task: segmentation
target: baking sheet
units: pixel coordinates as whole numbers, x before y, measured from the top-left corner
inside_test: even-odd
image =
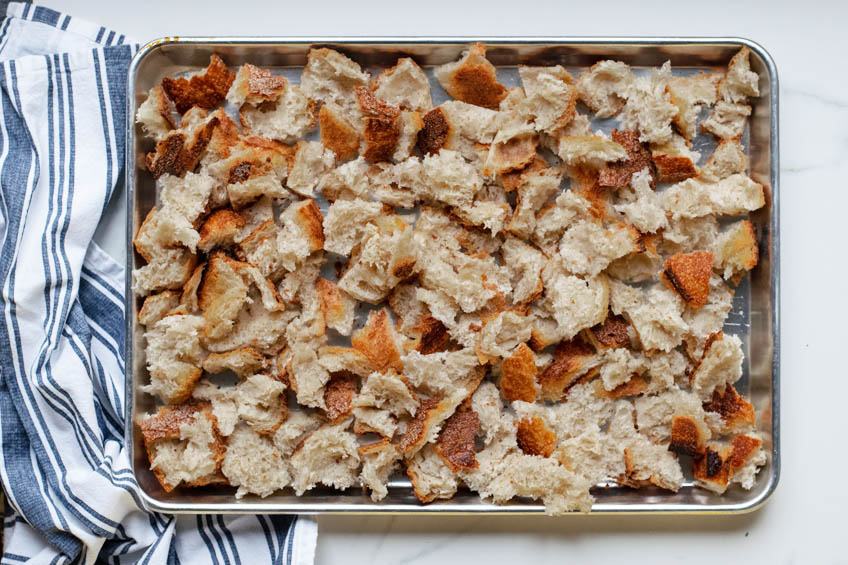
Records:
[[[484,41],[488,47],[487,57],[498,67],[498,77],[507,87],[519,85],[517,64],[547,65],[560,63],[575,75],[598,60],[613,57],[634,66],[637,74],[671,59],[675,77],[723,68],[743,44],[752,50],[751,65],[761,76],[761,96],[752,102],[754,110],[742,142],[749,152],[751,177],[765,186],[772,197],[768,206],[752,215],[760,247],[760,263],[739,286],[724,330],[742,337],[747,352],[743,376],[737,387],[753,401],[768,458],[750,492],[734,486],[723,497],[692,486],[689,479],[677,494],[652,487],[635,490],[610,483],[596,486],[594,512],[726,513],[748,511],[761,505],[776,487],[779,471],[778,240],[777,72],[768,54],[755,43],[739,39],[617,39],[545,38],[501,40],[492,38],[348,40],[344,39],[166,38],[144,46],[135,58],[129,72],[127,139],[127,273],[139,265],[131,245],[134,233],[156,199],[153,177],[143,168],[144,154],[153,147],[133,122],[135,110],[161,78],[204,68],[213,52],[220,55],[231,68],[247,62],[271,68],[296,84],[310,47],[327,45],[347,54],[369,69],[391,66],[399,56],[413,56],[431,77],[434,106],[448,98],[431,74],[433,66],[457,59],[470,41]],[[145,505],[154,510],[176,512],[343,513],[347,512],[440,513],[542,513],[543,505],[519,499],[503,506],[482,502],[476,494],[462,489],[451,499],[422,505],[415,497],[405,475],[391,481],[388,498],[376,504],[357,487],[343,492],[319,487],[298,498],[288,489],[262,499],[251,495],[237,501],[231,487],[206,487],[165,493],[151,472],[134,418],[153,409],[156,399],[136,390],[148,380],[143,359],[143,337],[135,318],[140,302],[133,296],[128,276],[126,353],[128,370],[126,438]],[[716,145],[710,136],[700,135],[694,148],[702,153],[702,165]],[[617,120],[592,120],[592,130],[611,131]]]

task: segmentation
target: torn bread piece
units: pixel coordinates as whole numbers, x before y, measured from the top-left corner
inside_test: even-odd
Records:
[[[699,178],[707,182],[716,182],[737,173],[744,173],[748,167],[748,158],[739,140],[734,138],[720,141],[713,153],[701,169]]]
[[[367,85],[370,77],[367,73],[363,72],[359,64],[337,51],[328,48],[310,49],[307,58],[307,63],[302,72],[300,86],[304,93],[310,98],[325,104],[332,102],[342,107],[347,115],[356,112],[356,97],[354,91],[354,87]]]
[[[388,493],[387,483],[391,475],[399,466],[401,458],[401,453],[388,437],[379,442],[372,444],[361,446],[358,449],[362,467],[360,474],[360,482],[369,489],[371,498],[374,502],[378,502],[386,497]]]
[[[652,69],[650,77],[637,77],[627,90],[627,101],[619,117],[622,128],[629,130],[638,130],[640,134],[640,141],[652,143],[663,143],[668,141],[672,134],[671,121],[678,113],[678,109],[671,101],[667,90],[667,86],[671,77],[671,63],[667,61],[658,69]]]
[[[517,443],[522,452],[528,455],[532,455],[544,457],[550,457],[553,451],[557,441],[557,435],[546,427],[544,421],[539,417],[521,418],[517,423],[516,437]]]
[[[754,406],[747,400],[739,394],[732,384],[727,384],[723,391],[717,388],[713,393],[712,399],[704,405],[704,410],[720,415],[720,424],[714,431],[721,434],[730,434],[748,432],[755,428],[755,413]]]
[[[607,118],[617,115],[624,107],[627,100],[627,94],[636,80],[627,64],[617,61],[605,60],[594,64],[590,69],[582,73],[575,82],[581,101],[593,111],[598,118]]]
[[[304,136],[316,127],[318,120],[316,103],[302,92],[299,86],[291,85],[282,77],[277,77],[283,80],[283,86],[280,92],[257,105],[249,103],[241,106],[239,112],[239,119],[246,134],[280,141],[284,143],[293,143]]]
[[[139,324],[150,327],[163,318],[180,305],[180,292],[172,290],[165,290],[158,293],[147,296],[144,301],[137,315],[137,320]]]
[[[673,123],[686,140],[691,141],[697,134],[697,128],[700,111],[705,107],[711,107],[716,103],[718,94],[717,86],[722,77],[721,73],[709,73],[685,77],[673,77],[669,79],[667,87],[671,103],[677,107],[678,113],[673,119]]]
[[[407,422],[406,429],[398,444],[407,461],[429,444],[435,441],[445,421],[453,414],[457,407],[468,394],[463,391],[443,399],[429,398],[421,400],[412,420]]]
[[[483,187],[483,179],[475,168],[464,160],[460,154],[454,151],[443,150],[436,154],[425,156],[422,160],[412,158],[397,165],[397,171],[399,184],[410,188],[418,197],[431,202],[441,202],[450,206],[463,207],[472,205],[475,194]]]
[[[351,347],[335,346],[321,346],[318,351],[318,363],[330,373],[341,373],[348,372],[364,378],[375,370],[373,365],[366,355],[358,350]]]
[[[456,493],[459,483],[458,478],[439,454],[436,447],[432,445],[428,445],[407,460],[407,474],[412,484],[415,495],[421,502],[425,504],[437,499],[449,499]]]
[[[432,108],[432,104],[429,81],[426,75],[419,65],[410,57],[399,58],[395,66],[385,70],[374,79],[373,89],[376,96],[390,104],[414,111],[427,112]]]
[[[412,156],[417,144],[419,132],[424,128],[424,122],[422,116],[419,112],[415,111],[402,110],[398,119],[399,135],[391,160],[396,163],[404,160]]]
[[[721,330],[732,306],[734,291],[718,276],[714,274],[710,280],[710,291],[707,302],[701,309],[687,309],[683,314],[683,318],[689,329],[685,338],[686,351],[690,358],[695,361],[700,359],[710,336]]]
[[[226,249],[231,247],[235,244],[235,240],[238,235],[245,226],[245,220],[243,216],[229,209],[222,209],[214,212],[205,220],[198,232],[200,238],[197,244],[197,248],[201,251],[208,254],[214,249]]]
[[[540,395],[543,400],[552,401],[560,401],[567,389],[573,385],[591,369],[595,367],[600,363],[601,359],[596,353],[593,347],[578,337],[557,344],[554,354],[554,360],[539,373],[537,378],[540,386]]]
[[[758,436],[742,434],[733,438],[730,445],[724,444],[711,444],[704,455],[693,461],[693,474],[696,485],[719,494],[723,494],[731,483],[739,483],[742,488],[748,490],[752,488],[759,469],[767,462],[767,457],[762,448],[762,441]]]
[[[461,470],[478,468],[478,464],[475,457],[475,440],[480,427],[480,418],[473,410],[460,409],[449,417],[445,422],[435,446],[436,451],[453,473]]]
[[[188,281],[197,265],[197,256],[184,248],[171,248],[155,255],[146,265],[133,270],[133,290],[137,295],[144,296],[150,293],[168,289],[179,289]]]
[[[522,238],[527,239],[533,234],[537,224],[536,214],[553,196],[557,195],[561,185],[563,174],[559,168],[546,168],[540,170],[523,174],[519,183],[516,188],[517,192],[515,209],[509,222],[507,228],[510,232]]]
[[[517,238],[508,237],[502,247],[502,255],[505,266],[509,274],[513,291],[512,296],[513,303],[518,304],[532,302],[541,296],[544,288],[542,277],[542,272],[547,260],[543,253],[534,247]]]
[[[702,357],[690,375],[690,381],[693,392],[698,395],[703,402],[709,402],[715,390],[723,390],[727,385],[731,385],[742,377],[744,356],[742,348],[742,343],[739,337],[718,332],[709,338]]]
[[[162,319],[152,326],[145,334],[146,341],[145,356],[150,377],[150,382],[142,387],[143,391],[157,396],[169,404],[178,404],[188,399],[195,383],[200,377],[202,373],[200,365],[204,352],[199,339],[205,323],[203,317],[192,315],[171,315]]]
[[[355,87],[359,114],[362,125],[362,135],[363,139],[362,156],[369,162],[374,163],[384,161],[389,161],[394,154],[401,135],[401,126],[399,119],[401,112],[399,107],[389,104],[375,96],[371,90],[364,86]]]
[[[167,77],[162,80],[162,87],[169,99],[173,100],[177,110],[180,114],[184,114],[191,108],[195,106],[209,110],[213,109],[223,102],[235,78],[236,74],[228,69],[226,65],[220,57],[214,54],[210,58],[210,63],[204,71],[186,78],[173,78]]]
[[[351,200],[337,200],[331,204],[323,223],[326,236],[324,247],[327,251],[341,255],[349,255],[354,246],[360,243],[362,237],[365,233],[365,226],[383,213],[383,206],[378,202],[371,202],[359,199]]]
[[[455,351],[449,351],[426,354],[416,351],[410,352],[401,358],[404,369],[404,375],[411,386],[416,390],[426,395],[437,396],[446,396],[455,390],[462,389],[471,392],[470,388],[476,387],[477,376],[475,372],[479,364],[477,357],[472,349],[466,348]]]
[[[348,418],[353,413],[353,399],[357,392],[358,384],[358,378],[352,373],[343,372],[332,375],[330,379],[324,387],[324,399],[325,409],[324,414],[330,423],[336,424]]]
[[[689,179],[670,187],[664,194],[665,206],[672,218],[695,218],[712,214],[736,216],[759,209],[766,204],[763,186],[744,174],[737,173],[715,183],[709,184],[696,179]]]
[[[227,101],[238,107],[245,104],[258,105],[262,103],[277,100],[286,89],[289,82],[281,75],[275,75],[270,70],[255,66],[249,63],[244,63],[239,69],[226,97]]]
[[[176,126],[172,114],[171,105],[161,86],[158,85],[151,88],[146,99],[139,107],[134,120],[141,125],[145,134],[157,142],[167,136]]]
[[[539,140],[534,128],[528,124],[518,121],[511,121],[499,129],[490,146],[482,172],[487,176],[500,175],[510,171],[519,170],[523,168],[537,157],[536,150],[539,144]]]
[[[508,357],[519,345],[528,341],[531,337],[532,321],[530,317],[514,311],[505,311],[499,313],[493,318],[487,321],[480,332],[476,350],[478,355],[482,359],[502,357]]]
[[[321,176],[333,168],[335,160],[333,152],[326,148],[319,142],[297,142],[296,151],[286,182],[286,187],[300,195],[309,198],[314,197],[314,192],[320,181]]]
[[[553,204],[545,206],[537,213],[534,231],[532,238],[535,243],[550,256],[556,253],[564,232],[575,220],[584,219],[590,216],[591,203],[583,196],[574,190],[567,190],[561,192]]]
[[[291,468],[286,459],[291,450],[287,453],[278,446],[271,436],[259,433],[248,425],[237,426],[228,438],[226,454],[222,466],[222,471],[230,485],[238,487],[235,497],[240,498],[247,494],[255,494],[261,497],[265,497],[289,485],[291,480]]]
[[[320,277],[316,282],[317,290],[321,298],[322,310],[325,321],[327,326],[342,335],[350,335],[353,329],[356,301],[347,295],[344,291],[340,290],[336,284]]]
[[[737,54],[731,59],[726,73],[718,85],[718,93],[720,98],[725,101],[735,103],[745,102],[748,97],[759,97],[759,75],[750,68],[750,49],[744,45]]]
[[[323,105],[318,113],[318,118],[320,125],[321,142],[326,148],[334,153],[338,161],[343,162],[355,158],[358,154],[360,143],[360,135],[357,129],[350,123],[341,106],[333,102],[328,102]]]
[[[603,321],[607,314],[610,295],[610,289],[606,276],[600,275],[583,278],[568,274],[555,267],[557,261],[550,261],[542,273],[545,288],[545,298],[542,305],[550,312],[557,323],[559,339],[570,339],[583,329],[591,327]]]
[[[418,248],[413,235],[413,229],[395,215],[378,217],[374,223],[366,224],[360,245],[354,249],[348,262],[348,266],[337,285],[355,299],[374,304],[380,304],[396,285],[409,278],[416,272],[419,256]]]
[[[430,155],[445,149],[458,152],[465,158],[474,163],[480,163],[487,156],[489,148],[500,126],[499,113],[498,111],[451,99],[424,115],[422,128],[418,135],[418,146],[424,154]]]
[[[702,130],[711,133],[716,137],[720,139],[729,139],[738,138],[743,134],[747,121],[748,116],[752,114],[752,107],[746,104],[734,103],[721,100],[717,102],[713,111],[708,118],[701,122],[700,126]]]
[[[660,230],[669,227],[662,195],[651,188],[651,178],[650,169],[646,168],[633,174],[629,189],[625,188],[619,191],[620,204],[614,204],[613,209],[624,217],[627,222],[635,227],[643,234],[655,233]]]
[[[661,182],[679,182],[698,175],[698,169],[696,165],[700,161],[701,153],[691,150],[684,138],[674,132],[669,140],[663,143],[656,143],[651,145],[653,162],[657,173],[657,179]]]
[[[750,220],[738,220],[720,232],[715,243],[714,267],[718,269],[726,280],[735,281],[745,272],[751,270],[757,265],[759,257],[758,246],[754,226]]]
[[[651,154],[646,145],[639,141],[639,132],[626,130],[622,131],[615,129],[610,134],[613,142],[617,143],[623,147],[627,154],[626,160],[609,163],[600,171],[598,181],[601,186],[616,188],[621,188],[630,184],[633,176],[640,171],[647,170],[651,190],[655,189],[655,172]]]
[[[640,234],[634,227],[619,221],[603,222],[590,219],[576,221],[565,230],[559,243],[559,252],[562,262],[562,267],[566,272],[578,275],[595,276],[605,269],[613,261],[628,254],[640,251]]]
[[[166,492],[170,492],[182,483],[188,486],[201,486],[220,481],[219,468],[224,457],[225,447],[221,436],[218,431],[216,419],[207,405],[189,403],[175,406],[161,406],[155,415],[148,415],[139,422],[152,471]]]
[[[574,80],[568,71],[559,65],[548,67],[534,67],[519,65],[519,73],[526,96],[523,111],[533,116],[533,123],[536,130],[551,134],[567,126],[575,115],[578,96],[577,89],[574,85]]]
[[[240,273],[241,268],[237,261],[231,259],[222,253],[216,253],[210,260],[201,286],[198,293],[199,305],[205,322],[204,334],[207,339],[213,340],[222,338],[232,330],[236,318],[248,299],[249,288],[247,283],[242,277]]]
[[[354,415],[356,419],[354,429],[357,433],[374,432],[390,439],[394,435],[398,418],[405,415],[415,416],[418,407],[419,401],[404,378],[393,370],[383,372],[376,371],[370,374],[365,380],[361,390],[352,403]]]
[[[533,351],[525,344],[521,344],[509,357],[503,359],[501,367],[501,377],[500,386],[503,396],[509,401],[519,400],[530,403],[535,402],[539,392],[539,387],[536,381],[538,371]]]
[[[628,155],[623,146],[600,135],[587,135],[569,136],[565,135],[558,138],[556,153],[567,165],[578,165],[582,164],[596,168],[603,168],[607,163],[627,159]]]
[[[665,262],[662,278],[672,289],[676,291],[687,305],[697,310],[707,303],[709,295],[713,261],[713,254],[706,251],[698,251],[687,254],[676,254],[668,258]]]
[[[486,58],[486,46],[481,43],[473,43],[458,61],[437,67],[434,72],[437,79],[447,93],[457,100],[489,108],[496,109],[507,93],[507,89],[497,80],[495,67]]]
[[[369,314],[368,319],[363,327],[352,334],[351,341],[353,348],[364,354],[369,360],[376,371],[381,372],[391,369],[400,371],[404,368],[400,358],[400,349],[398,345],[401,338],[395,331],[394,325],[385,307],[379,310],[372,310]]]
[[[346,490],[357,482],[360,459],[355,435],[346,430],[350,423],[346,421],[335,425],[326,424],[306,437],[293,453],[290,459],[293,473],[292,487],[299,496],[319,483],[341,490]]]
[[[613,312],[620,315],[625,313],[645,350],[671,351],[681,343],[689,327],[683,319],[684,303],[675,292],[659,285],[655,285],[644,290],[610,279],[610,305]]]
[[[266,367],[266,358],[254,348],[249,346],[230,351],[219,353],[209,353],[204,359],[202,363],[203,370],[211,374],[221,373],[228,370],[243,378],[257,373]]]

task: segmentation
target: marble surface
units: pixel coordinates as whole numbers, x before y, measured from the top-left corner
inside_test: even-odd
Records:
[[[696,2],[519,2],[490,0],[483,9],[470,2],[432,0],[421,6],[386,0],[368,3],[333,1],[298,3],[206,0],[201,9],[195,4],[156,0],[135,3],[74,0],[48,0],[46,5],[113,27],[142,42],[165,35],[539,35],[744,36],[759,42],[774,56],[780,75],[782,325],[782,478],[776,493],[766,507],[749,515],[730,517],[625,517],[573,516],[557,519],[520,517],[321,517],[317,564],[408,563],[420,564],[469,563],[611,563],[620,561],[694,564],[720,561],[754,563],[848,563],[844,547],[846,492],[838,480],[848,463],[841,431],[848,385],[844,360],[846,260],[839,244],[844,240],[845,212],[848,201],[848,82],[843,55],[848,49],[848,6],[841,1]],[[118,255],[123,244],[123,204],[118,195],[97,237]]]

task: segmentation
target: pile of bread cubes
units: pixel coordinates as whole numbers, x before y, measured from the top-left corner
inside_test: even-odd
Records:
[[[132,274],[150,379],[140,389],[162,401],[157,412],[137,419],[153,471],[164,489],[210,485],[237,486],[236,496],[266,496],[288,487],[299,496],[320,485],[342,490],[359,487],[376,502],[387,496],[390,477],[405,472],[422,504],[451,497],[463,487],[490,501],[541,500],[550,514],[592,509],[591,487],[600,483],[678,490],[684,482],[683,462],[698,486],[721,494],[735,483],[749,490],[766,459],[752,404],[733,387],[744,371],[741,339],[722,331],[739,280],[759,262],[755,228],[745,215],[766,205],[768,193],[746,174],[747,158],[740,140],[759,84],[744,47],[723,72],[674,77],[669,64],[636,74],[625,62],[602,60],[575,78],[561,66],[519,66],[520,86],[506,89],[481,44],[472,44],[457,61],[434,68],[434,76],[451,100],[433,107],[430,79],[411,57],[373,76],[336,49],[311,49],[298,85],[273,72],[247,63],[232,71],[215,55],[206,69],[188,77],[166,78],[151,90],[135,118],[156,146],[145,158],[156,183],[157,203],[139,226],[133,245],[144,264]],[[713,154],[702,161],[692,142],[701,131],[718,139]],[[610,135],[590,130],[591,117],[619,119]]]

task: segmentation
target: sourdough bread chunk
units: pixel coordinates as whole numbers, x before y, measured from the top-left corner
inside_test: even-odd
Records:
[[[357,156],[360,144],[360,136],[358,130],[350,123],[341,106],[333,102],[323,104],[318,114],[320,126],[321,143],[329,150],[333,152],[339,161],[346,161]]]
[[[536,214],[559,190],[562,179],[562,171],[556,168],[545,168],[539,171],[522,175],[520,183],[517,188],[516,206],[507,227],[510,232],[522,238],[529,238],[534,231],[537,223]]]
[[[748,159],[740,142],[738,139],[727,139],[719,142],[715,150],[701,170],[700,178],[707,182],[716,182],[737,173],[744,173],[748,166]]]
[[[684,138],[676,133],[672,133],[670,139],[662,143],[651,144],[653,162],[657,172],[657,179],[661,182],[667,182],[672,183],[679,182],[698,175],[698,169],[696,165],[700,161],[701,154],[691,149]]]
[[[314,200],[308,199],[291,204],[280,216],[280,221],[283,226],[277,237],[277,250],[280,255],[282,266],[289,271],[293,271],[311,254],[322,249],[324,244],[323,217],[320,210]]]
[[[683,314],[683,318],[689,328],[688,334],[685,339],[687,353],[694,360],[699,360],[710,336],[721,330],[732,306],[734,291],[715,274],[710,278],[710,293],[706,304],[700,309],[687,309]]]
[[[661,241],[657,248],[664,254],[670,254],[694,251],[700,249],[712,249],[719,232],[719,227],[716,218],[712,216],[702,216],[695,218],[669,218],[669,229],[663,231]]]
[[[506,311],[500,313],[493,318],[487,321],[480,332],[477,348],[478,356],[494,358],[508,356],[519,345],[529,340],[531,336],[532,320],[528,317],[513,311]]]
[[[670,351],[680,344],[688,328],[682,317],[684,306],[682,301],[674,291],[656,285],[645,290],[630,286],[615,280],[610,280],[610,305],[614,314],[625,314],[636,331],[640,341],[646,350]]]
[[[483,172],[488,176],[505,173],[511,171],[522,169],[536,157],[536,151],[539,141],[534,129],[531,125],[521,122],[514,122],[500,128],[491,144],[484,166]]]
[[[534,247],[517,238],[508,237],[502,248],[502,255],[505,266],[509,274],[513,292],[512,296],[513,302],[517,304],[531,302],[540,297],[544,287],[542,279],[542,271],[547,261],[544,255]]]
[[[146,342],[145,355],[151,383],[142,387],[143,391],[157,396],[167,403],[172,404],[183,402],[190,396],[195,382],[200,378],[202,371],[199,366],[204,353],[200,341],[200,336],[205,323],[203,317],[191,315],[172,315],[164,318],[152,326],[145,334]]]
[[[617,61],[605,60],[597,63],[578,77],[576,85],[580,100],[593,111],[598,118],[607,118],[618,114],[624,107],[627,100],[627,94],[636,80],[627,64]]]
[[[264,498],[290,484],[292,468],[286,459],[287,454],[283,453],[270,436],[260,434],[249,426],[242,425],[236,428],[228,439],[227,450],[221,470],[231,485],[237,486],[236,497],[241,498],[247,494],[255,494]]]
[[[654,171],[651,154],[648,150],[646,145],[639,141],[639,131],[620,131],[616,129],[611,132],[611,137],[613,141],[620,144],[627,153],[627,160],[609,163],[600,171],[597,184],[614,188],[621,188],[630,184],[633,175],[646,169],[649,177],[649,185],[652,190],[655,188]]]
[[[239,311],[232,330],[222,338],[214,340],[206,339],[204,345],[208,351],[221,353],[249,346],[264,354],[273,354],[279,352],[285,342],[285,331],[289,323],[296,314],[294,310],[268,310],[264,305],[258,291],[251,289],[248,295],[248,300],[245,306]]]
[[[599,365],[602,359],[588,343],[578,337],[558,343],[554,352],[554,359],[538,374],[537,379],[540,386],[540,394],[542,399],[548,401],[562,401],[565,392],[590,370]]]
[[[758,86],[759,78],[758,74],[750,69],[750,48],[743,46],[737,54],[731,59],[726,73],[718,85],[718,94],[722,100],[735,103],[745,102],[748,97],[759,97],[759,90]]]
[[[635,424],[641,434],[656,444],[665,444],[672,440],[672,420],[674,416],[686,415],[701,423],[705,422],[705,413],[698,397],[692,393],[673,386],[656,395],[646,395],[638,397],[634,400],[635,416]]]
[[[259,374],[249,377],[237,385],[238,403],[238,409],[239,417],[259,433],[273,433],[282,423],[288,415],[286,399],[283,393],[286,388],[284,384],[265,375]]]
[[[214,180],[207,176],[188,172],[181,178],[166,174],[160,177],[157,181],[161,206],[155,213],[156,240],[159,245],[164,246],[184,245],[194,253],[201,237],[194,228],[194,224],[200,215],[204,212],[210,196]]]
[[[742,343],[738,336],[729,335],[719,332],[708,340],[703,356],[693,371],[690,376],[692,391],[699,396],[703,402],[709,402],[715,390],[723,390],[726,385],[734,383],[742,377],[744,355],[742,349]]]
[[[358,64],[344,55],[334,50],[326,48],[311,49],[307,57],[307,63],[302,72],[300,86],[304,93],[310,98],[325,104],[332,102],[338,104],[347,112],[356,112],[356,104],[355,87],[367,85],[370,77],[364,72]]]
[[[612,391],[618,387],[628,382],[632,376],[642,374],[646,369],[647,362],[643,355],[625,348],[615,348],[603,352],[604,359],[600,369],[600,376],[605,390]]]
[[[374,81],[374,92],[376,96],[390,104],[415,111],[427,112],[432,108],[432,104],[429,80],[424,72],[413,59],[405,57],[399,59],[394,67],[387,69],[378,75]]]
[[[676,254],[666,260],[662,276],[663,281],[679,294],[681,298],[690,308],[699,309],[707,303],[709,295],[713,261],[713,254],[705,251],[698,251],[688,254]]]
[[[140,310],[137,315],[137,320],[139,324],[146,326],[151,326],[163,318],[180,304],[180,293],[176,291],[166,290],[146,297]]]
[[[624,449],[620,441],[608,434],[591,429],[577,436],[565,439],[560,444],[553,452],[552,457],[558,461],[569,470],[587,479],[590,484],[596,484],[610,477],[616,477],[625,474]]]
[[[473,373],[478,366],[478,359],[473,350],[467,348],[456,351],[449,351],[427,354],[423,354],[417,351],[410,352],[401,358],[404,369],[404,375],[408,383],[417,390],[427,395],[440,396],[445,396],[458,389],[467,387],[473,380]]]
[[[310,198],[314,197],[314,191],[319,182],[322,175],[334,167],[335,156],[332,151],[325,149],[320,142],[298,142],[294,159],[286,183],[286,187],[304,197]]]
[[[407,474],[412,484],[416,496],[422,503],[428,503],[438,499],[449,499],[456,493],[459,482],[456,476],[436,451],[434,445],[427,445],[407,461]]]
[[[228,209],[214,211],[205,221],[198,232],[200,237],[197,247],[200,251],[209,254],[213,249],[220,248],[225,249],[233,246],[237,236],[245,226],[245,220],[242,215]]]
[[[374,371],[374,366],[366,355],[356,349],[350,347],[332,346],[323,346],[318,351],[318,356],[319,364],[331,373],[349,372],[363,378],[367,377],[370,373]]]
[[[662,143],[668,141],[672,135],[671,120],[678,115],[678,109],[671,101],[667,89],[671,73],[670,61],[666,61],[660,69],[652,69],[650,77],[637,77],[629,87],[627,94],[627,101],[620,115],[620,121],[622,128],[630,130],[638,130],[640,134],[640,141],[652,143]]]
[[[606,225],[600,221],[592,220],[577,220],[566,229],[559,243],[559,253],[562,259],[563,268],[568,272],[579,275],[594,276],[600,273],[614,260],[640,250],[639,241],[639,233],[634,227],[622,222],[611,222]]]
[[[330,206],[323,223],[324,231],[326,238],[324,245],[325,250],[342,255],[349,255],[354,246],[358,244],[365,232],[365,225],[382,214],[382,205],[378,202],[370,202],[360,199],[352,200],[337,200]]]
[[[565,135],[559,138],[556,147],[556,154],[568,165],[576,165],[583,164],[600,169],[608,162],[619,161],[627,158],[627,153],[624,147],[617,143],[608,139],[601,135],[585,135],[569,136]]]
[[[728,102],[721,99],[716,105],[710,116],[700,124],[701,129],[710,133],[721,140],[728,139],[739,138],[743,133],[745,128],[748,116],[752,114],[752,108],[748,105]]]
[[[320,277],[316,283],[318,292],[321,297],[323,317],[327,326],[342,335],[350,335],[353,329],[356,301],[340,290],[336,284]]]
[[[577,276],[565,274],[551,267],[551,262],[542,274],[545,285],[545,300],[543,304],[556,320],[560,339],[570,339],[581,330],[603,322],[607,314],[610,294],[610,288],[605,276],[601,275],[584,279]]]
[[[265,367],[266,363],[265,357],[252,347],[243,347],[235,350],[222,353],[209,353],[204,359],[202,365],[204,371],[211,374],[221,373],[228,370],[233,372],[240,377],[246,377],[255,374]]]
[[[553,205],[542,208],[536,216],[536,223],[533,235],[533,241],[549,255],[554,254],[564,232],[575,220],[584,218],[589,215],[590,202],[575,190],[568,190],[560,193]]]
[[[758,248],[754,227],[750,220],[739,220],[729,226],[719,234],[715,244],[714,267],[721,271],[725,280],[730,280],[753,268],[757,265],[759,257]]]
[[[755,413],[753,405],[738,393],[733,385],[727,384],[724,390],[716,389],[710,402],[704,404],[704,409],[708,412],[720,415],[720,424],[712,428],[713,432],[719,434],[729,434],[752,431],[755,426]]]
[[[413,229],[396,216],[383,216],[373,223],[366,224],[360,245],[352,254],[348,263],[348,268],[339,280],[338,286],[355,299],[374,304],[380,304],[396,285],[412,276],[418,268],[419,250],[413,235]]]
[[[664,206],[662,195],[651,189],[651,177],[648,169],[644,169],[634,174],[629,189],[624,189],[618,192],[622,203],[613,206],[614,210],[623,216],[627,222],[635,227],[642,233],[654,233],[661,229],[669,227]]]
[[[345,490],[357,482],[360,459],[355,435],[345,429],[349,426],[349,420],[340,424],[323,426],[308,436],[290,457],[293,478],[292,485],[299,496],[319,483],[341,490]]]
[[[366,87],[362,86],[355,88],[362,127],[363,141],[362,156],[368,161],[374,163],[389,160],[395,152],[401,132],[399,121],[400,109],[376,97],[373,92]]]
[[[152,257],[149,263],[133,271],[133,291],[138,295],[143,296],[156,291],[181,288],[191,276],[197,264],[197,256],[183,248],[166,249]]]
[[[237,316],[248,299],[248,286],[237,271],[238,263],[222,254],[216,254],[210,259],[204,279],[199,291],[199,305],[203,312],[203,317],[205,321],[204,334],[207,339],[213,340],[222,338],[232,330]]]
[[[451,470],[455,472],[465,469],[472,469],[478,466],[475,456],[475,449],[476,437],[480,427],[480,421],[478,415],[472,411],[464,408],[453,413],[446,421],[436,444],[436,451]]]
[[[536,380],[538,369],[536,365],[533,351],[525,344],[521,344],[510,357],[504,358],[501,367],[501,377],[500,386],[502,394],[508,401],[521,400],[525,402],[535,402],[539,391],[539,387]]]
[[[486,50],[485,44],[480,43],[473,43],[467,51],[463,52],[461,60],[436,67],[435,76],[447,93],[457,100],[493,109],[497,108],[507,93],[506,88],[497,81],[495,67],[485,58]]]
[[[455,100],[444,103],[427,114],[429,121],[425,120],[425,126],[419,137],[419,146],[425,154],[431,154],[443,149],[456,151],[469,161],[477,163],[486,156],[489,147],[500,127],[500,113],[494,110]]]
[[[368,174],[370,165],[363,157],[360,157],[342,164],[323,175],[319,183],[319,187],[323,196],[332,202],[338,200],[367,199],[375,189],[374,183]]]
[[[389,369],[402,370],[403,365],[400,359],[400,349],[401,337],[395,331],[393,322],[389,316],[386,307],[379,310],[371,310],[365,325],[351,336],[351,345],[367,357],[376,371],[385,371]]]
[[[667,87],[671,103],[677,107],[679,113],[673,118],[673,123],[685,138],[691,141],[697,134],[697,127],[700,111],[705,107],[710,107],[717,102],[717,85],[723,76],[718,73],[710,73],[686,77],[673,77],[669,79]]]
[[[192,414],[192,407],[180,413],[171,412],[166,408],[161,408],[156,416],[148,417],[148,422],[142,422],[142,430],[151,419],[174,418],[173,425],[177,431],[165,438],[149,441],[145,436],[145,443],[153,472],[167,493],[183,483],[189,486],[202,486],[216,480],[224,449],[222,441],[217,429],[215,416],[208,411],[197,406]]]
[[[282,91],[276,97],[256,106],[250,104],[242,106],[239,112],[239,118],[245,133],[287,143],[292,143],[301,138],[314,129],[318,120],[316,103],[306,96],[299,86],[285,84]]]
[[[408,187],[421,199],[433,202],[439,202],[452,206],[461,207],[471,205],[475,194],[483,187],[483,180],[475,168],[464,160],[460,154],[454,151],[442,150],[438,154],[425,156],[422,160],[412,158],[397,165],[398,184]]]
[[[764,187],[744,174],[734,174],[713,184],[708,184],[696,179],[690,179],[672,186],[664,193],[665,207],[673,218],[694,218],[712,214],[736,216],[759,209],[765,205]]]
[[[398,118],[399,136],[396,143],[395,150],[391,157],[392,161],[396,162],[400,162],[412,156],[418,140],[418,135],[424,126],[423,118],[419,112],[413,111],[403,110]]]
[[[378,502],[386,497],[388,493],[387,483],[391,475],[399,466],[401,454],[393,443],[387,438],[377,443],[363,446],[358,448],[360,458],[362,462],[362,468],[359,479],[362,484],[370,490],[370,496],[373,501]]]
[[[282,75],[275,75],[269,70],[255,66],[249,63],[245,63],[239,69],[226,97],[227,101],[240,108],[245,103],[257,105],[263,102],[276,100],[287,89],[288,81]]]
[[[144,102],[140,105],[135,117],[135,122],[141,124],[144,133],[155,141],[159,141],[165,137],[176,127],[169,102],[161,86],[156,85],[150,90],[147,97]]]
[[[553,133],[568,125],[575,115],[578,93],[571,75],[562,66],[542,67],[531,67],[521,65],[518,70],[526,96],[523,111],[533,116],[533,123],[536,130],[548,133]]]
[[[406,414],[414,416],[418,406],[418,400],[403,377],[393,370],[383,372],[373,372],[365,380],[361,390],[352,403],[355,408],[374,408],[383,410],[396,417]]]
[[[224,100],[229,89],[235,78],[235,73],[229,70],[221,58],[214,54],[210,57],[210,62],[207,68],[201,73],[197,73],[187,78],[173,78],[167,77],[162,80],[162,88],[170,99],[174,101],[177,111],[182,115],[195,105],[206,110],[217,107]]]

